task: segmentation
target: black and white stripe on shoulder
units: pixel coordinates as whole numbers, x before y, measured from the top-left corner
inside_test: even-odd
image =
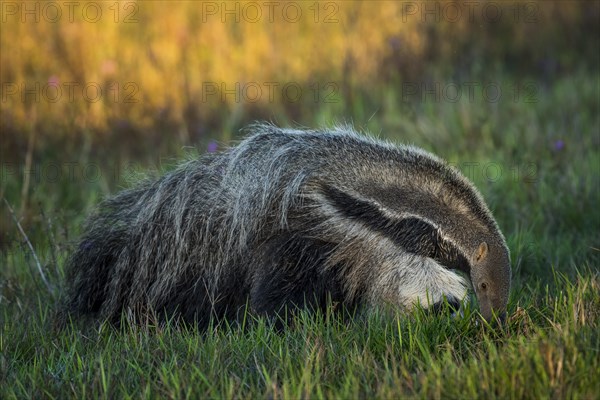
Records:
[[[461,271],[469,274],[471,267],[467,258],[456,245],[444,238],[439,229],[430,222],[418,216],[411,215],[400,219],[394,219],[385,215],[373,204],[365,200],[354,197],[332,186],[325,186],[324,195],[340,214],[347,218],[361,222],[370,229],[389,238],[392,242],[410,253],[431,258],[447,268]]]

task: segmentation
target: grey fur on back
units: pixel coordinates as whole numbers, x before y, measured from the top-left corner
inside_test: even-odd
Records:
[[[205,325],[211,318],[233,318],[247,304],[258,313],[274,314],[289,306],[323,307],[327,301],[337,301],[350,308],[369,308],[387,304],[410,309],[416,302],[427,306],[447,299],[458,302],[465,296],[469,283],[459,271],[469,275],[473,266],[472,253],[483,240],[509,254],[500,231],[478,192],[461,174],[436,157],[412,146],[397,146],[355,133],[347,127],[319,131],[282,129],[264,123],[248,127],[249,135],[238,145],[219,154],[207,155],[185,163],[156,181],[147,181],[104,201],[89,221],[82,241],[68,262],[68,312],[117,321],[124,312],[140,315],[151,310],[181,317],[185,320]]]

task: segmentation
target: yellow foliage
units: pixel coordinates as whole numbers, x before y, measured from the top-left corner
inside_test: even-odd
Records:
[[[273,2],[149,1],[122,1],[118,2],[3,2],[1,46],[2,117],[9,116],[17,126],[25,123],[33,107],[39,109],[37,116],[49,122],[66,123],[62,115],[80,115],[79,121],[88,128],[103,128],[107,119],[127,119],[139,124],[151,123],[159,112],[166,111],[171,119],[181,120],[185,107],[195,104],[201,116],[231,106],[236,100],[234,95],[206,97],[206,83],[230,90],[250,82],[258,83],[264,89],[264,82],[309,84],[314,81],[343,81],[367,86],[378,78],[389,57],[401,58],[396,62],[418,69],[422,67],[427,46],[427,30],[432,26],[419,14],[408,14],[407,5],[420,3],[396,1],[335,1],[321,2],[279,1]],[[464,16],[459,22],[443,21],[435,23],[435,28],[453,37],[470,35],[468,18]],[[57,102],[50,101],[43,91],[50,80],[57,82],[63,94]],[[104,90],[91,100],[82,92],[91,85]],[[40,85],[40,99],[23,92],[20,87],[34,87]],[[451,41],[438,45],[438,51],[452,53]],[[564,18],[580,18],[581,8],[568,11]],[[515,38],[527,41],[526,27],[517,31]],[[441,7],[455,2],[442,0]],[[269,101],[265,94],[258,102]]]

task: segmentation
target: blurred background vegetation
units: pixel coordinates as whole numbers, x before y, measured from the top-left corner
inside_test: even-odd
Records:
[[[550,195],[555,184],[541,180],[549,168],[569,170],[572,158],[583,151],[586,168],[580,182],[565,182],[565,192],[554,196],[547,216],[552,217],[552,205],[569,203],[576,222],[589,225],[598,222],[598,214],[585,215],[597,198],[599,29],[600,3],[596,1],[430,2],[371,1],[279,2],[122,1],[118,2],[6,2],[2,2],[0,73],[2,95],[0,115],[2,174],[0,196],[14,206],[16,216],[32,235],[46,236],[48,218],[63,227],[62,238],[71,239],[68,229],[76,225],[98,199],[122,186],[133,170],[169,164],[193,147],[198,153],[217,150],[240,136],[239,128],[255,120],[268,120],[280,125],[317,127],[342,121],[398,141],[415,143],[458,163],[471,162],[481,174],[470,176],[481,187],[492,205],[502,203],[498,217],[514,231],[520,230],[519,220],[541,190]],[[9,248],[20,237],[3,203],[0,224],[1,248]],[[505,185],[521,184],[515,199],[502,202]],[[573,200],[565,193],[583,187],[588,194]],[[555,230],[574,221],[556,217]]]

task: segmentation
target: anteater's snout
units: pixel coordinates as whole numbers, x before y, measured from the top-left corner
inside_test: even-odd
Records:
[[[506,321],[507,318],[507,314],[505,310],[504,312],[500,313],[497,318],[497,322],[501,325],[504,325]]]
[[[503,326],[505,323],[507,318],[507,314],[504,310],[504,312],[495,312],[490,316],[485,316],[484,318],[487,322],[489,324],[493,327]]]

